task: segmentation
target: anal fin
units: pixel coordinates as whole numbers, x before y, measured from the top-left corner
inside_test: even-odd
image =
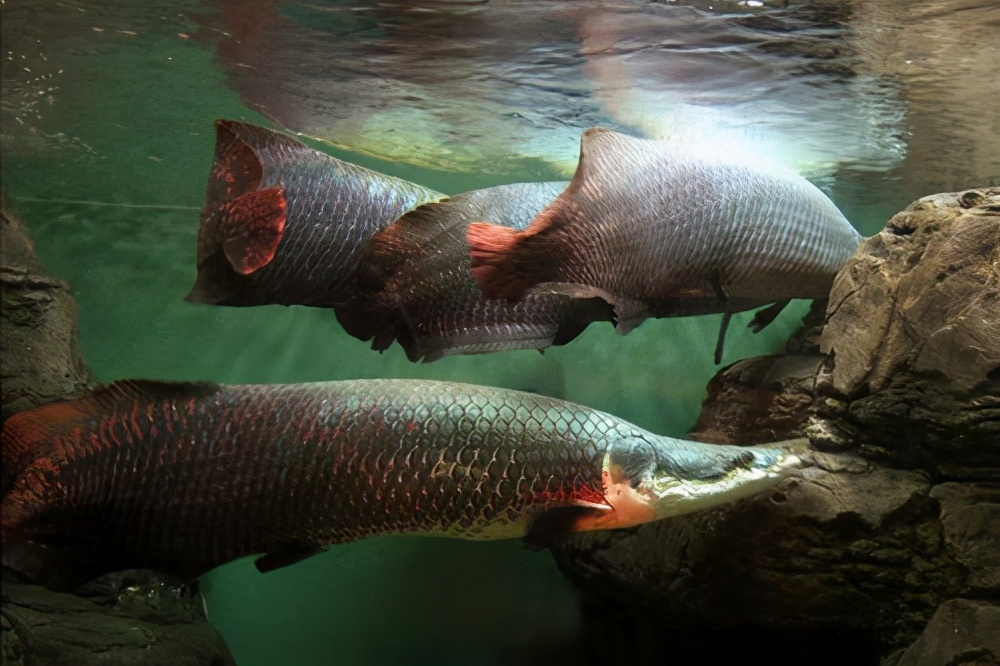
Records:
[[[780,313],[791,301],[785,300],[773,303],[767,307],[757,311],[748,326],[754,333],[758,333],[774,321]]]
[[[714,354],[714,363],[718,366],[721,362],[723,354],[726,335],[732,315],[732,312],[725,312],[722,318]]]

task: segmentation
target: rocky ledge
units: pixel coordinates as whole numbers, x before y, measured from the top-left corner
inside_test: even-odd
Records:
[[[664,659],[815,664],[864,663],[906,666],[997,663],[1000,658],[1000,188],[925,197],[891,219],[883,231],[865,241],[835,281],[821,330],[808,324],[782,355],[742,360],[723,370],[713,381],[692,437],[717,442],[757,443],[792,437],[810,437],[810,466],[772,492],[738,504],[623,531],[575,535],[552,549],[562,569],[583,587],[594,652],[615,662],[658,663]]]

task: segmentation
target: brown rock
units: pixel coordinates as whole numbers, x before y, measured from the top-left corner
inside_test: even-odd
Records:
[[[956,599],[941,605],[919,638],[896,659],[886,659],[885,666],[960,666],[994,666],[1000,662],[1000,607],[990,603]]]
[[[840,273],[832,289],[828,318],[821,341],[821,352],[835,357],[826,380],[838,394],[848,397],[875,393],[887,387],[903,372],[925,375],[946,384],[957,395],[982,385],[1000,369],[1000,187],[923,198],[892,218],[882,232],[866,240]]]
[[[57,400],[77,397],[90,388],[92,378],[79,350],[76,305],[66,284],[45,274],[34,253],[33,246],[22,224],[4,208],[0,212],[2,240],[0,256],[0,292],[2,296],[0,338],[0,374],[2,378],[2,413],[4,419],[18,411]]]

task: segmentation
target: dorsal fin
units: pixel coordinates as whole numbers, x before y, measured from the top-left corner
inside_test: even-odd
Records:
[[[453,204],[453,198],[447,197],[440,201],[425,203],[408,212],[372,237],[365,262],[377,267],[376,273],[384,279],[392,275],[401,263],[409,259],[415,251],[423,254],[426,249],[434,246],[434,242],[437,237],[448,232],[458,221],[446,213]]]
[[[571,193],[585,190],[587,186],[598,187],[609,178],[621,179],[622,169],[616,166],[622,154],[636,152],[642,140],[605,128],[589,128],[581,134],[580,156],[576,170],[566,191]]]

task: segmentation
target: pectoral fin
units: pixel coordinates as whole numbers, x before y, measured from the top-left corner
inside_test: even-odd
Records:
[[[286,222],[286,202],[280,186],[247,193],[219,206],[219,229],[222,235],[222,246],[226,257],[235,271],[244,275],[250,274],[269,263],[274,256],[282,237]]]

